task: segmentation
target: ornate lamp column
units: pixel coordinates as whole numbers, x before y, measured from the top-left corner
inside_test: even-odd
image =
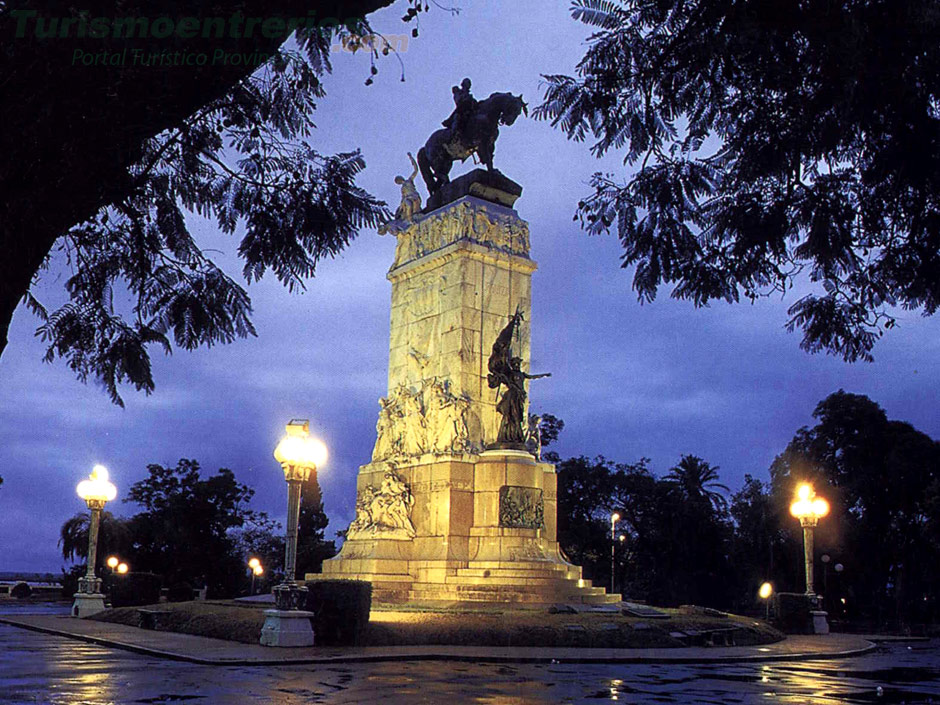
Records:
[[[87,568],[85,576],[79,579],[78,591],[74,596],[72,616],[81,618],[105,610],[104,596],[101,592],[101,579],[96,577],[95,570],[97,547],[97,541],[100,523],[100,515],[106,503],[114,499],[117,493],[116,487],[109,481],[109,473],[103,465],[95,465],[89,478],[80,482],[76,488],[79,496],[85,501],[90,513],[88,537],[89,543],[87,558]]]
[[[800,520],[803,531],[804,554],[806,585],[806,595],[815,595],[814,584],[814,562],[813,558],[814,536],[813,532],[819,519],[829,514],[829,504],[825,499],[816,496],[812,486],[808,484],[803,484],[798,489],[797,498],[790,506],[790,514]]]
[[[827,620],[827,613],[819,608],[818,601],[814,588],[814,568],[813,553],[814,536],[813,532],[820,519],[829,513],[829,504],[825,499],[816,496],[812,486],[808,484],[803,484],[798,488],[796,500],[790,505],[790,514],[799,520],[803,529],[804,555],[806,586],[805,595],[811,605],[812,631],[817,634],[829,634],[829,628]]]
[[[616,564],[615,557],[616,535],[616,523],[620,520],[621,516],[616,512],[610,515],[611,527],[611,568],[610,593],[614,595],[615,589],[615,568]]]
[[[275,459],[281,464],[288,487],[287,531],[285,545],[285,573],[284,582],[274,588],[276,609],[264,611],[266,616],[260,639],[261,645],[274,646],[303,646],[314,645],[314,636],[310,623],[313,614],[302,609],[306,606],[307,588],[296,583],[296,564],[298,529],[302,485],[327,459],[327,450],[323,443],[309,436],[309,422],[305,419],[292,419],[286,426],[287,435],[280,442],[274,452]]]

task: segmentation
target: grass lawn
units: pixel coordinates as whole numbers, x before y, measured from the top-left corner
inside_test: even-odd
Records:
[[[610,613],[550,614],[546,610],[496,609],[486,611],[445,611],[376,609],[372,611],[364,646],[441,644],[450,645],[605,647],[638,648],[685,646],[685,642],[670,633],[734,629],[734,643],[739,646],[768,643],[781,639],[783,635],[768,625],[755,619],[733,615],[722,617],[679,609],[667,609],[670,619],[648,619]],[[264,621],[263,609],[271,605],[248,606],[230,600],[155,604],[145,609],[161,610],[158,629],[256,644]],[[139,626],[138,607],[109,609],[90,618],[96,620]]]

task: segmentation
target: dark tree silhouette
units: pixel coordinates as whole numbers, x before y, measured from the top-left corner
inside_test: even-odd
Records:
[[[116,403],[121,403],[118,385],[125,382],[146,393],[154,389],[149,353],[153,345],[169,353],[173,345],[188,349],[253,334],[250,300],[242,287],[220,270],[185,228],[184,210],[211,217],[225,234],[244,224],[246,234],[238,245],[246,279],[252,282],[269,270],[290,288],[301,286],[322,258],[337,254],[363,226],[373,225],[386,214],[385,206],[354,184],[364,164],[357,152],[323,156],[309,144],[313,108],[323,92],[320,76],[329,69],[330,38],[368,31],[363,17],[392,0],[223,0],[187,5],[167,1],[110,3],[94,0],[76,6],[21,0],[0,1],[0,120],[5,128],[0,133],[0,252],[0,354],[14,310],[23,300],[44,322],[39,332],[48,344],[48,359],[64,357],[80,379],[100,379]],[[201,29],[208,18],[263,18],[267,28],[248,32],[245,22],[221,35],[178,32],[159,38],[110,31],[99,37],[78,32],[83,17],[177,21],[190,16]],[[248,61],[181,66],[125,61],[117,65],[84,66],[74,60],[75,51],[117,53],[142,50],[175,53],[222,52],[273,56],[258,69]],[[66,305],[50,312],[30,293],[52,257],[71,266]],[[293,32],[290,19],[314,17],[323,23],[298,28],[293,43],[284,43]],[[60,28],[57,37],[38,37],[38,20]],[[418,2],[409,2],[408,19],[415,17]]]
[[[934,314],[940,304],[940,12],[932,0],[892,3],[881,0],[809,0],[805,2],[718,2],[714,0],[574,0],[572,16],[595,30],[575,76],[546,75],[545,102],[534,111],[577,141],[593,138],[592,152],[599,157],[621,149],[630,171],[625,178],[598,172],[592,180],[593,193],[580,202],[576,216],[591,235],[613,230],[623,245],[623,267],[635,267],[634,286],[641,300],[652,301],[662,284],[674,284],[673,295],[703,306],[714,300],[737,301],[782,292],[813,282],[812,292],[791,304],[788,329],[802,329],[804,350],[834,352],[847,360],[870,359],[875,340],[894,324],[893,306]]]
[[[669,470],[665,479],[675,483],[687,498],[694,501],[707,501],[717,512],[724,512],[728,505],[726,495],[731,492],[726,485],[720,483],[718,473],[719,467],[711,465],[699,457],[691,455],[683,455],[678,464]]]
[[[783,516],[799,481],[813,481],[818,493],[829,498],[833,511],[820,525],[822,544],[836,544],[847,575],[846,580],[852,585],[855,608],[882,623],[889,620],[922,621],[936,613],[936,600],[940,597],[936,567],[940,562],[940,545],[933,532],[940,517],[933,499],[940,477],[940,444],[907,423],[889,420],[882,408],[868,397],[838,391],[819,403],[814,412],[816,426],[800,429],[771,467],[772,490],[779,514]],[[796,532],[795,519],[786,522]]]

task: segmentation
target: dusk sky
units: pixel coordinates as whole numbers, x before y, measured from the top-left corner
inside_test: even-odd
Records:
[[[618,155],[596,161],[585,143],[572,143],[546,123],[523,118],[500,133],[494,165],[525,188],[515,208],[529,223],[534,261],[531,371],[553,373],[531,385],[532,410],[562,417],[566,425],[557,448],[560,455],[601,455],[625,463],[648,457],[656,474],[663,474],[684,454],[696,454],[719,466],[723,482],[737,490],[746,472],[766,480],[769,465],[799,427],[809,424],[815,403],[839,388],[870,396],[894,417],[940,439],[936,394],[940,382],[938,321],[899,310],[897,326],[875,348],[875,363],[849,363],[799,350],[800,335],[786,333],[787,309],[798,296],[696,310],[690,302],[672,300],[665,288],[653,304],[641,305],[632,289],[632,271],[619,268],[620,248],[615,236],[589,238],[572,219],[578,200],[589,193],[588,178],[597,170],[625,172]],[[252,505],[283,521],[287,487],[272,452],[290,417],[309,417],[313,432],[329,446],[331,458],[320,474],[331,535],[352,520],[357,467],[370,459],[379,398],[385,394],[391,287],[385,276],[393,258],[395,239],[366,229],[338,259],[323,262],[303,294],[290,294],[271,277],[249,287],[259,337],[192,353],[177,351],[169,358],[152,348],[157,389],[151,397],[124,388],[125,410],[113,405],[100,387],[78,383],[64,361],[43,364],[44,344],[33,335],[39,322],[22,307],[15,316],[0,368],[0,570],[59,570],[63,563],[56,541],[63,521],[85,507],[73,489],[97,462],[107,465],[122,498],[150,463],[173,464],[181,457],[197,459],[207,473],[226,466],[257,492]],[[541,102],[540,74],[572,73],[585,48],[586,28],[570,18],[567,2],[453,0],[462,8],[458,17],[436,7],[421,16],[420,37],[411,39],[401,3],[371,17],[374,28],[388,35],[409,35],[401,66],[393,56],[382,59],[373,86],[364,86],[370,63],[365,54],[333,53],[334,73],[324,79],[328,94],[313,117],[319,128],[310,140],[323,153],[361,149],[368,167],[358,183],[394,207],[399,197],[393,177],[411,172],[408,158],[452,110],[451,87],[468,75],[478,99],[498,90],[523,94],[531,108]],[[239,278],[238,237],[220,236],[213,223],[194,216],[188,220],[201,245],[221,252],[217,260]],[[43,278],[36,295],[48,305],[61,304],[67,269],[56,264]],[[107,509],[130,516],[138,508],[115,500]]]

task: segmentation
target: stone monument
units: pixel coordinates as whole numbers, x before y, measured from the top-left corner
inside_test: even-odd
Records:
[[[388,384],[386,397],[380,399],[372,459],[358,471],[356,513],[339,556],[324,562],[322,577],[362,579],[373,583],[373,599],[379,602],[423,602],[606,603],[620,600],[582,579],[580,568],[565,561],[556,539],[556,473],[553,465],[540,462],[532,443],[538,432],[529,428],[527,393],[528,374],[531,298],[530,278],[537,266],[529,256],[529,228],[512,207],[523,189],[491,167],[493,146],[481,147],[491,162],[451,182],[439,166],[429,167],[428,146],[419,151],[417,160],[431,192],[431,202],[419,213],[414,207],[414,193],[403,184],[403,202],[396,218],[380,229],[397,237],[396,255],[387,276],[392,284]],[[473,143],[478,134],[496,135],[483,125],[493,114],[477,107],[494,100],[468,103],[469,81],[465,81],[447,134],[431,140]],[[474,108],[468,115],[459,114],[468,105]]]

